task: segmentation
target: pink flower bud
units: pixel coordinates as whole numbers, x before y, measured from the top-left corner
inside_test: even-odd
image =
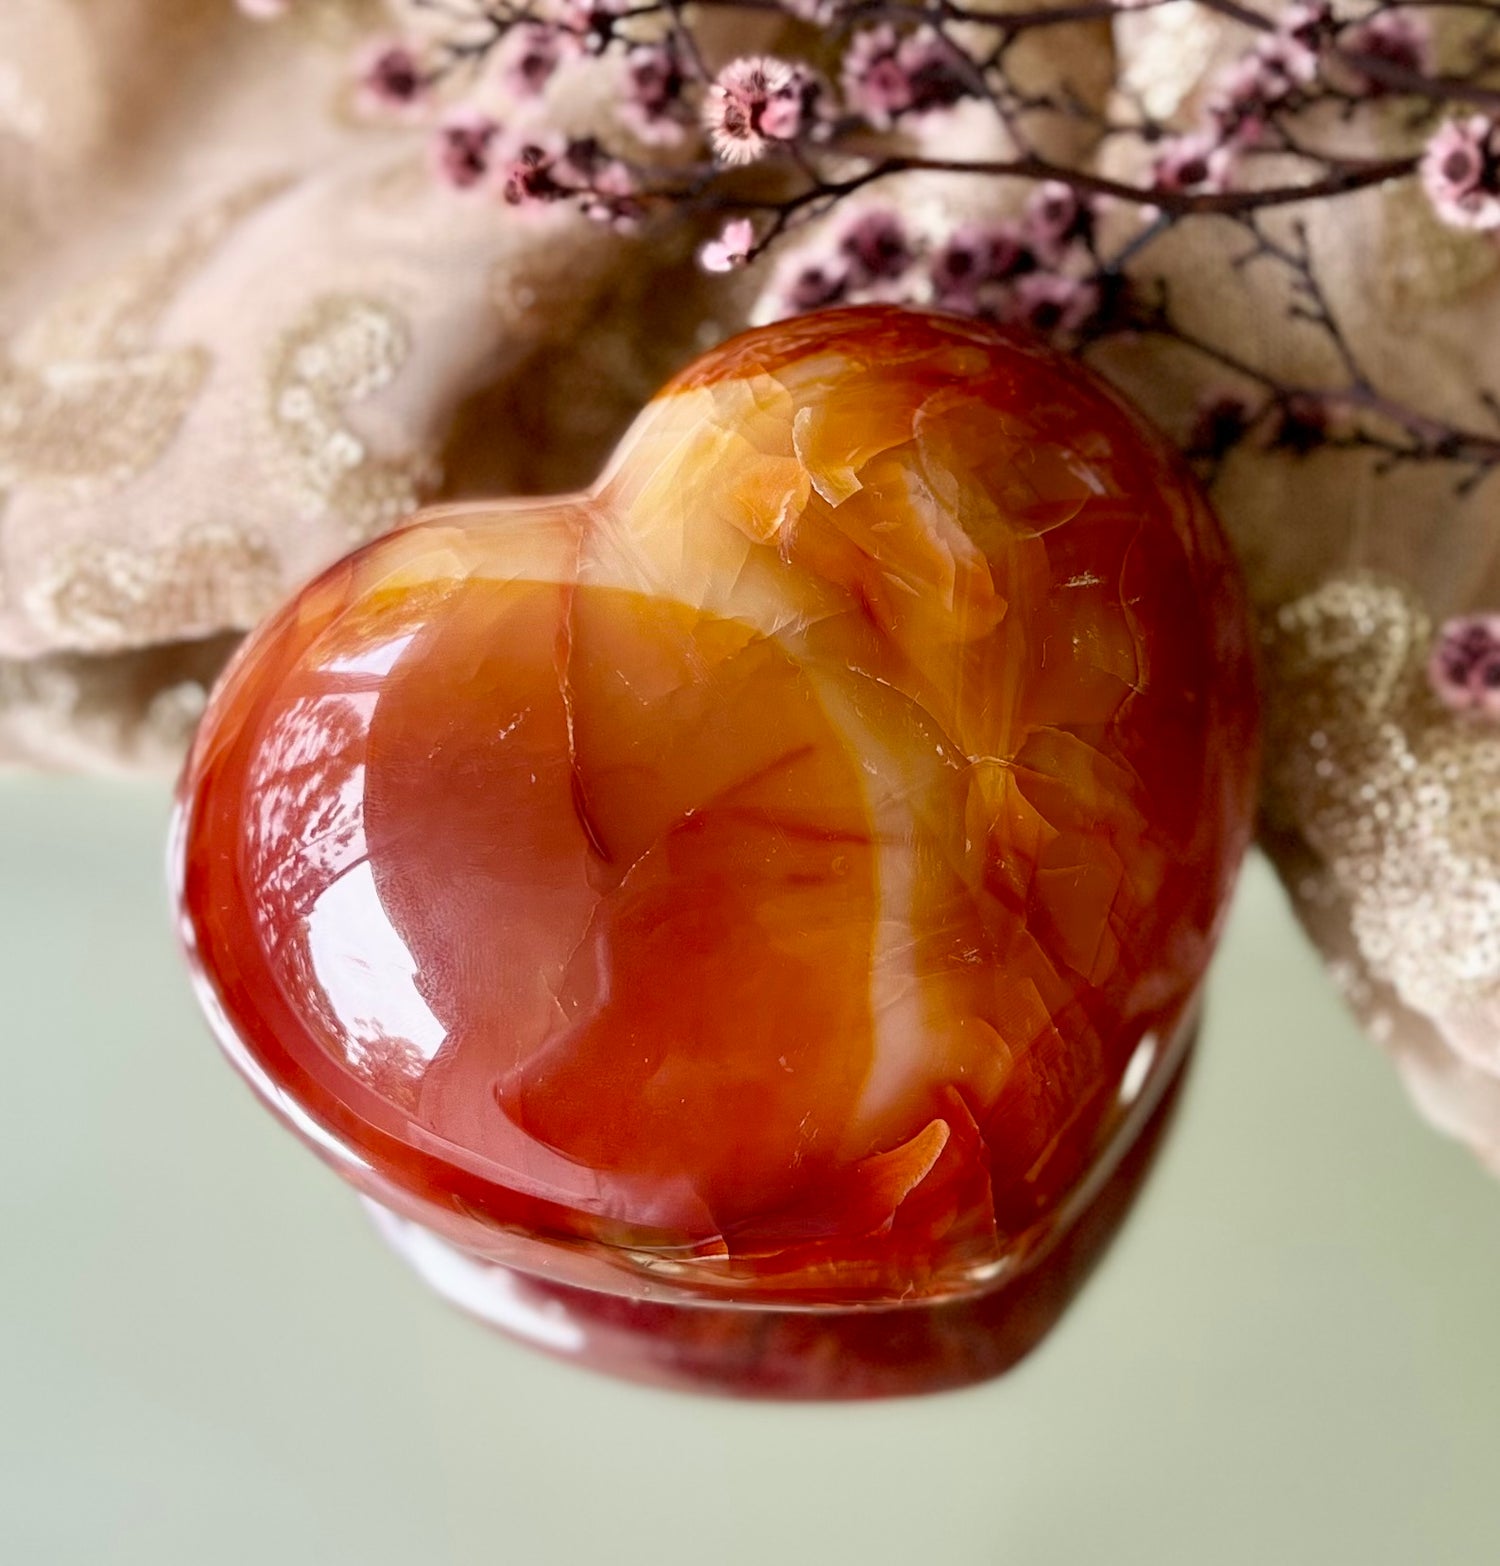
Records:
[[[664,42],[633,47],[626,57],[625,97],[620,109],[621,120],[639,139],[649,144],[668,145],[681,140],[694,115],[685,95],[688,80],[675,40],[669,36]]]
[[[386,115],[406,115],[418,110],[425,104],[430,89],[430,76],[414,47],[403,40],[384,40],[371,43],[356,61],[359,105],[368,113]]]
[[[1445,122],[1429,140],[1421,164],[1421,179],[1437,215],[1450,226],[1487,231],[1500,230],[1500,124],[1483,114]]]
[[[717,237],[703,245],[699,252],[699,262],[706,270],[716,273],[726,273],[746,265],[755,243],[755,231],[749,219],[737,218],[727,222]]]
[[[895,212],[876,208],[860,214],[844,227],[838,238],[838,250],[848,264],[852,280],[857,286],[892,281],[904,274],[912,262],[912,249],[903,223]]]
[[[500,81],[516,98],[534,98],[543,93],[562,61],[580,48],[573,34],[554,26],[532,22],[513,27],[507,34],[497,50],[495,62]]]
[[[1414,73],[1425,72],[1431,66],[1431,35],[1426,19],[1403,11],[1384,11],[1348,28],[1338,37],[1339,53],[1344,57],[1337,62],[1338,79],[1353,91],[1372,97],[1382,96],[1389,90],[1384,83],[1362,70],[1356,57],[1361,57]]]
[[[922,28],[902,39],[888,23],[856,31],[844,56],[841,82],[848,107],[877,127],[886,128],[902,115],[927,113],[951,105],[976,92],[973,74],[965,57],[944,37],[931,28]]]
[[[1500,719],[1500,613],[1463,616],[1446,622],[1436,640],[1428,666],[1429,679],[1436,696],[1452,710],[1471,713],[1491,719]]]
[[[457,190],[473,190],[484,184],[490,172],[494,147],[500,128],[494,120],[479,111],[462,109],[451,113],[435,131],[431,148],[432,164],[440,180]]]
[[[1158,189],[1171,192],[1220,191],[1226,188],[1234,157],[1231,147],[1211,134],[1194,134],[1170,139],[1163,143],[1153,162],[1152,183]]]
[[[1099,313],[1101,298],[1098,286],[1093,282],[1049,273],[1037,272],[1021,278],[1012,290],[1005,318],[1021,323],[1046,336],[1072,336],[1087,327]]]

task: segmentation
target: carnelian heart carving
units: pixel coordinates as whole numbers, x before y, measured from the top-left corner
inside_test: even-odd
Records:
[[[220,1037],[270,1102],[366,1193],[472,1253],[625,1293],[653,1285],[719,1298],[879,1302],[977,1291],[1065,1216],[1131,1134],[1133,1111],[1168,1074],[1249,832],[1256,714],[1245,598],[1212,514],[1167,447],[1087,372],[1039,346],[972,323],[870,307],[753,332],[706,356],[651,402],[589,494],[434,510],[333,567],[251,637],[212,701],[183,782],[179,834],[183,924]]]

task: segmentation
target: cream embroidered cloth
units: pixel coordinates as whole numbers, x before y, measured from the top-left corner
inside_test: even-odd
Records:
[[[362,8],[335,0],[302,4],[284,24],[254,25],[221,0],[4,0],[0,23],[0,760],[104,766],[161,766],[178,753],[229,631],[246,629],[295,584],[441,489],[551,487],[587,480],[619,425],[686,352],[696,330],[725,331],[686,257],[654,247],[648,274],[640,250],[565,212],[509,223],[491,204],[454,197],[428,176],[417,133],[362,123],[351,111],[347,67]],[[636,329],[649,281],[654,325]],[[581,125],[600,107],[585,96],[575,107]]]
[[[443,191],[425,174],[420,134],[361,122],[349,103],[348,48],[379,15],[359,0],[303,0],[276,26],[247,23],[226,0],[5,0],[0,9],[0,761],[105,769],[172,764],[236,635],[316,568],[435,494],[565,487],[588,478],[633,410],[678,361],[748,318],[762,279],[726,286],[699,277],[687,247],[619,240],[562,213],[527,222]],[[1428,693],[1421,673],[1435,617],[1500,602],[1500,500],[1492,484],[1465,502],[1431,469],[1378,480],[1361,457],[1329,454],[1303,462],[1251,453],[1233,459],[1217,495],[1265,619],[1270,713],[1265,836],[1303,918],[1374,1035],[1391,1049],[1425,1112],[1500,1166],[1500,732],[1447,714]],[[1341,318],[1379,381],[1411,400],[1474,419],[1479,385],[1500,381],[1500,249],[1438,227],[1413,189],[1373,193],[1312,220],[1313,241]],[[1118,59],[1159,115],[1186,117],[1237,34],[1193,5],[1179,4],[1126,17],[1115,31],[1074,28],[1025,45],[1037,80],[1065,71],[1081,94],[1102,102]],[[1162,255],[1179,304],[1284,376],[1330,376],[1325,345],[1290,323],[1269,273],[1246,295],[1209,284],[1227,237],[1197,225]],[[1169,427],[1181,428],[1212,378],[1184,356],[1155,349],[1113,354],[1109,371]],[[930,179],[911,182],[897,198],[912,211],[966,212],[1012,196]],[[975,155],[974,120],[959,113],[933,129],[934,145]],[[580,75],[569,110],[586,127],[611,88]],[[717,40],[726,55],[768,41],[761,23]]]

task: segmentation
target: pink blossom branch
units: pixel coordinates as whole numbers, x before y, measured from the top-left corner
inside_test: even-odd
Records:
[[[1255,389],[1261,405],[1250,415],[1210,409],[1209,449],[1257,430],[1286,452],[1362,448],[1386,465],[1420,460],[1457,465],[1468,488],[1500,468],[1500,432],[1453,425],[1375,387],[1337,321],[1295,214],[1403,180],[1417,180],[1439,222],[1500,236],[1500,0],[1374,0],[1355,16],[1325,0],[1296,0],[1271,12],[1245,0],[1190,0],[1240,36],[1240,54],[1203,83],[1193,124],[1164,124],[1142,103],[1121,111],[1120,93],[1088,102],[1065,80],[1038,90],[1011,68],[1017,43],[1043,31],[1107,22],[1177,0],[1072,0],[1005,11],[940,0],[411,0],[435,21],[433,38],[387,45],[362,66],[361,103],[411,121],[429,117],[437,175],[467,199],[497,198],[518,212],[561,201],[618,230],[670,215],[718,217],[720,231],[701,250],[704,266],[728,272],[776,252],[766,302],[788,313],[863,298],[895,299],[1021,323],[1082,347],[1131,331],[1169,338]],[[1243,229],[1249,248],[1208,286],[1235,286],[1249,265],[1277,267],[1289,285],[1291,316],[1326,336],[1344,376],[1341,386],[1281,384],[1220,343],[1182,331],[1164,300],[1149,302],[1149,253],[1178,224],[1208,218]],[[568,93],[550,85],[578,63],[609,56],[620,75],[619,123],[631,139],[624,151],[555,130],[513,133],[497,121],[474,86],[496,73],[511,97],[541,104],[525,125],[565,111]],[[926,173],[1030,189],[1020,215],[922,233],[871,199],[895,178]],[[787,17],[816,58],[760,56],[710,64],[696,30],[705,13]],[[993,159],[919,155],[901,135],[964,103],[991,115],[1012,150]],[[1330,128],[1358,118],[1395,144],[1388,156],[1350,158],[1330,146]],[[1088,149],[1076,162],[1039,151],[1058,118],[1081,130]],[[1436,70],[1428,15],[1460,18],[1445,69]],[[1094,160],[1102,146],[1132,148],[1134,175],[1103,174]],[[1095,214],[1112,209],[1111,253],[1101,250]],[[240,0],[263,14],[303,0]]]

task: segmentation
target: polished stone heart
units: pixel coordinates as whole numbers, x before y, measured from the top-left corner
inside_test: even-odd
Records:
[[[872,306],[753,332],[704,357],[649,404],[587,495],[434,510],[333,567],[251,637],[212,700],[182,785],[178,841],[183,927],[220,1039],[267,1100],[366,1194],[462,1254],[625,1297],[804,1306],[950,1301],[983,1294],[1056,1240],[1096,1196],[1170,1082],[1250,825],[1257,735],[1248,617],[1240,583],[1208,506],[1167,446],[1083,368],[1035,344],[974,324]]]

